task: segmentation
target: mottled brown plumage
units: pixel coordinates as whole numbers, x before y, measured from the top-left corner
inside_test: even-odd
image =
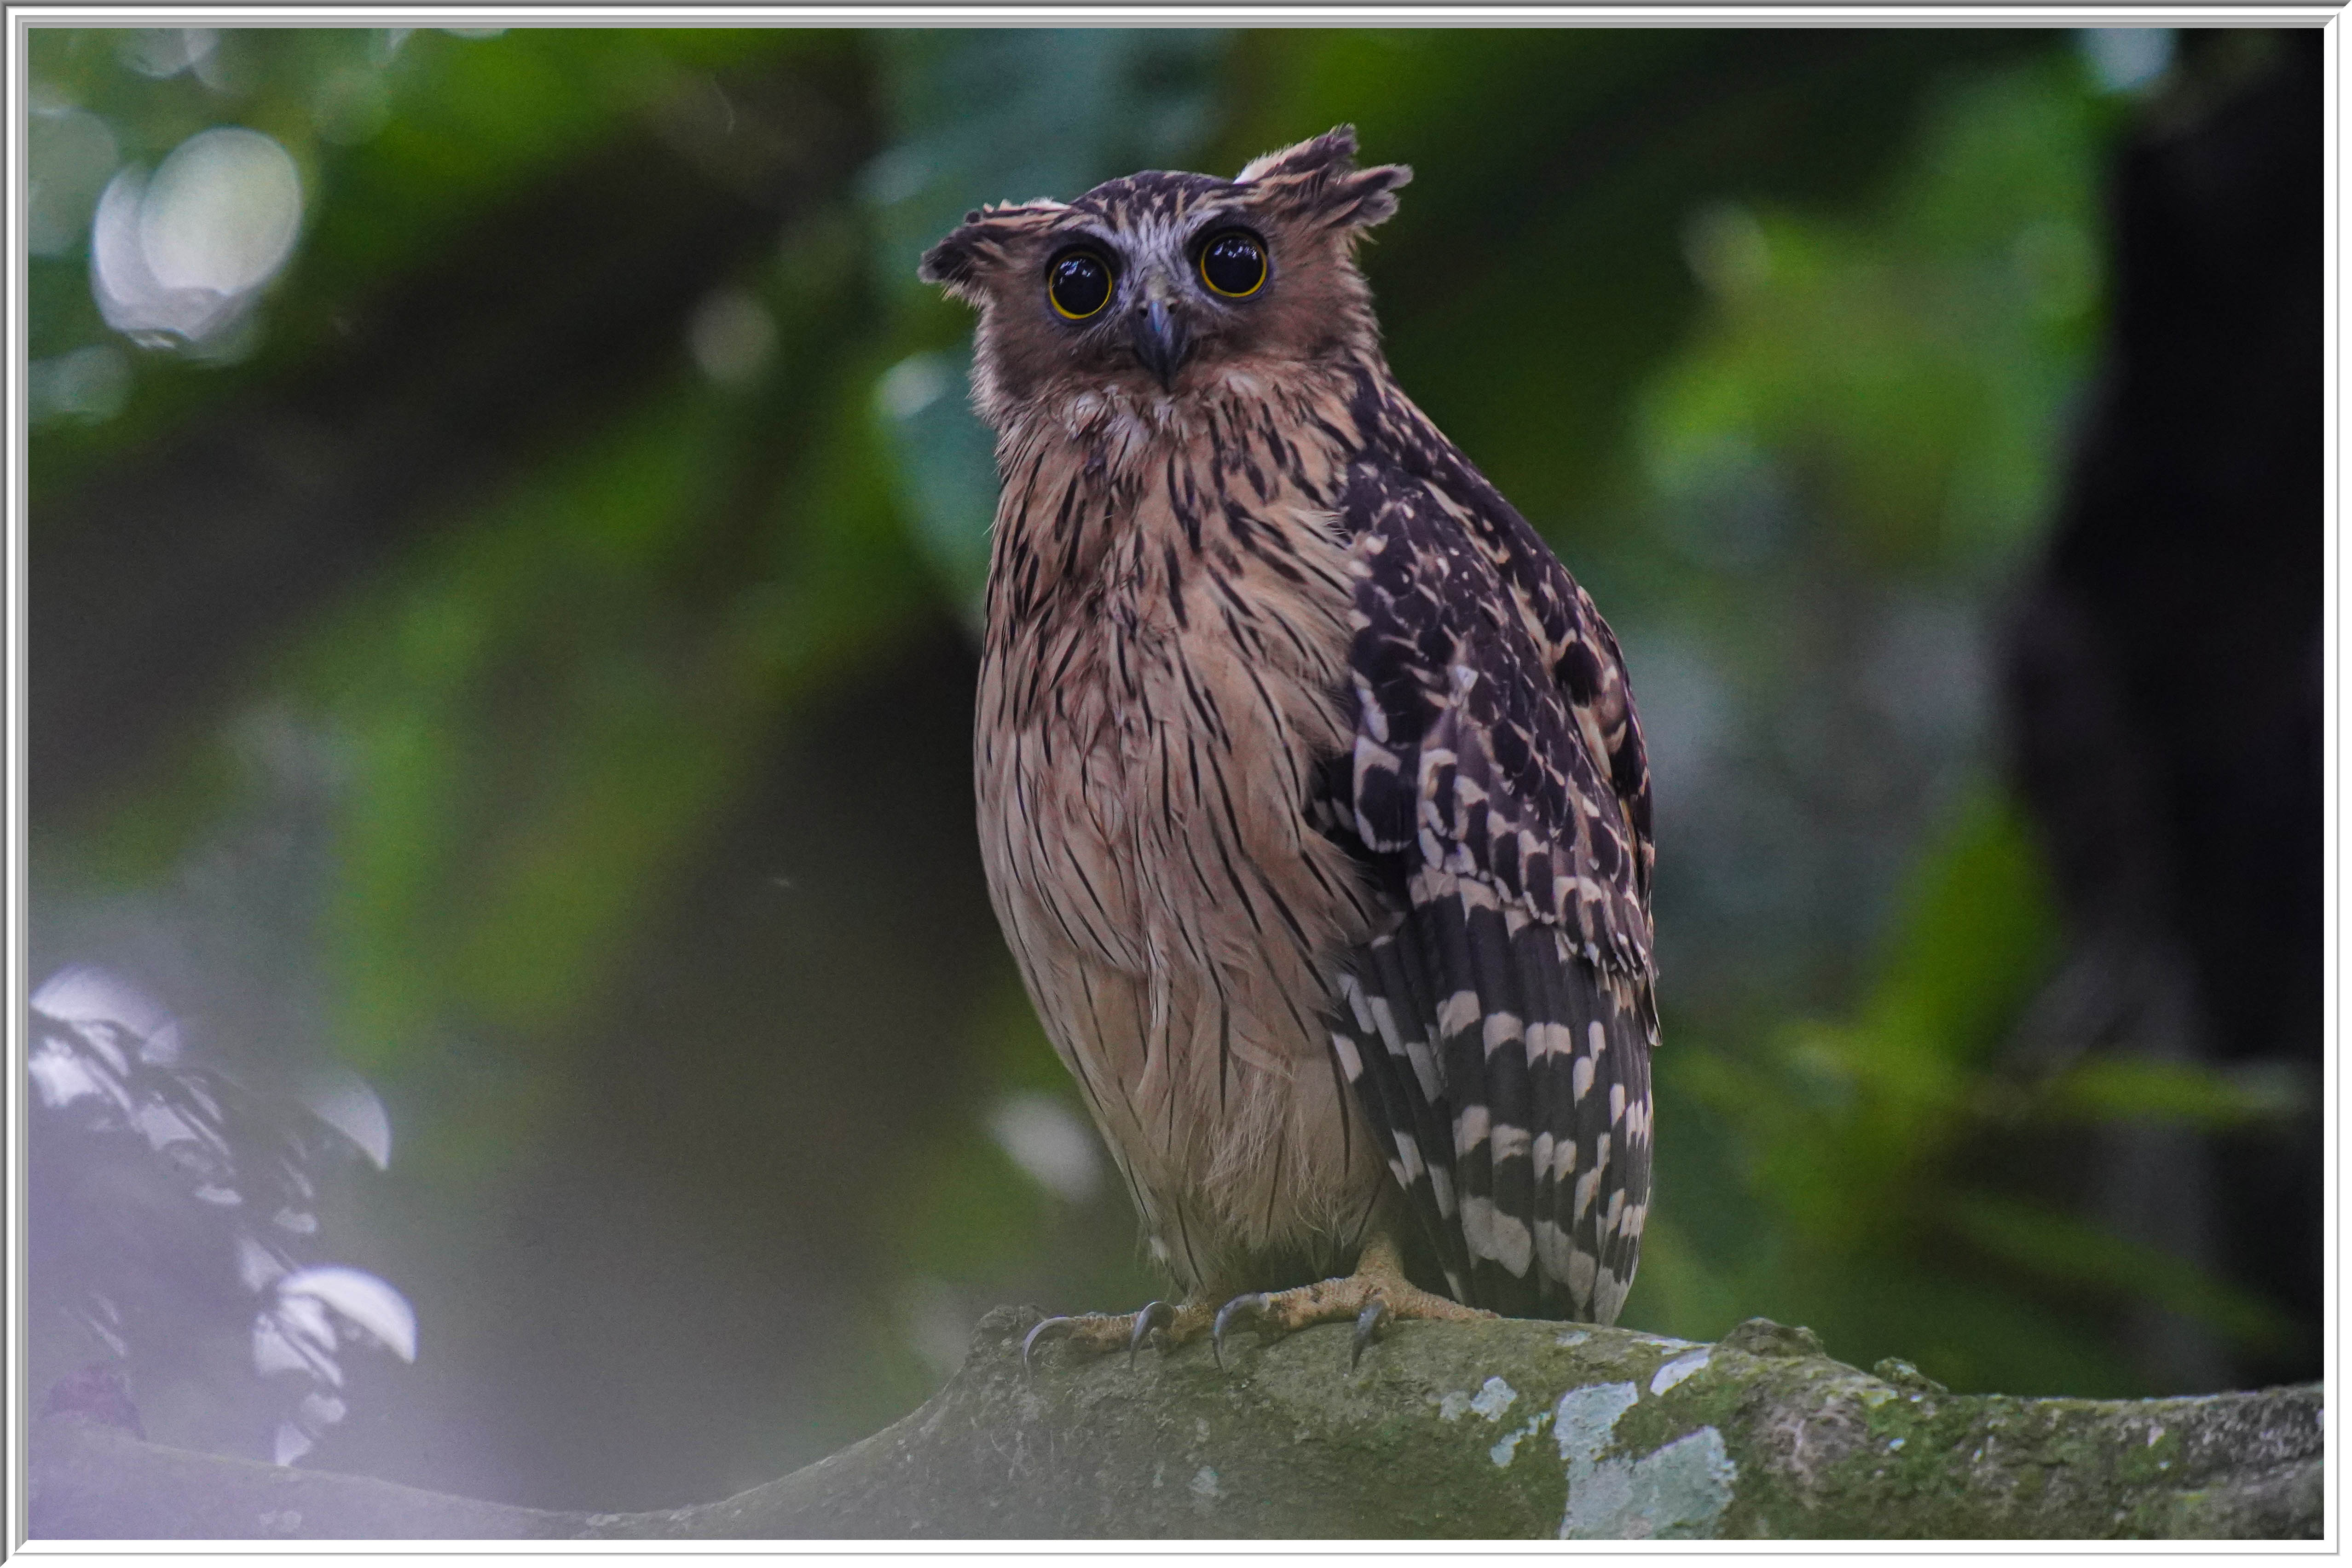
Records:
[[[1108,183],[1080,198],[977,211],[924,259],[924,276],[979,308],[974,400],[997,434],[1001,482],[974,749],[982,847],[998,913],[1036,1006],[1132,1189],[1155,1256],[1188,1295],[1182,1312],[1100,1322],[1096,1343],[1157,1326],[1197,1333],[1218,1301],[1364,1264],[1358,1278],[1249,1304],[1284,1325],[1375,1305],[1403,1315],[1458,1315],[1461,1309],[1403,1283],[1400,1249],[1459,1303],[1512,1312],[1612,1319],[1630,1281],[1649,1186],[1650,856],[1647,769],[1617,647],[1591,604],[1528,526],[1393,384],[1353,250],[1410,172],[1356,168],[1346,128],[1255,162],[1234,181],[1155,172]]]

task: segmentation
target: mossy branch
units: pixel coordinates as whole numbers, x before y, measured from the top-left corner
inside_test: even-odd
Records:
[[[30,1455],[30,1529],[35,1538],[1557,1537],[2318,1537],[2322,1531],[2322,1389],[2318,1386],[2133,1402],[1952,1396],[1896,1362],[1871,1375],[1828,1359],[1810,1333],[1754,1319],[1711,1346],[1613,1330],[1525,1322],[1397,1324],[1349,1371],[1344,1327],[1310,1329],[1276,1343],[1229,1344],[1222,1369],[1204,1344],[1139,1358],[1083,1358],[1048,1347],[1024,1376],[1018,1343],[1035,1312],[1001,1309],[981,1322],[964,1368],[928,1404],[878,1434],[795,1473],[721,1501],[649,1513],[564,1514],[476,1502],[376,1481],[162,1448],[79,1416],[38,1422]]]

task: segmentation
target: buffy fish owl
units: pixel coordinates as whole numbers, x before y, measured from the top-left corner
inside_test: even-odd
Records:
[[[1233,179],[1155,171],[1110,181],[1077,198],[981,208],[924,256],[921,276],[979,309],[972,393],[995,436],[999,479],[974,747],[980,839],[995,909],[1046,1031],[1084,1093],[1179,1299],[1129,1312],[1051,1319],[1035,1332],[1098,1349],[1353,1319],[1357,1354],[1386,1319],[1522,1315],[1612,1322],[1631,1284],[1651,1189],[1652,806],[1643,742],[1618,645],[1591,601],[1526,520],[1403,393],[1387,366],[1356,245],[1393,212],[1407,167],[1359,168],[1346,127],[1253,162]]]

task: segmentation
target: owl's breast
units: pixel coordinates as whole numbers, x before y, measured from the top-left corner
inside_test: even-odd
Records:
[[[1047,452],[1008,485],[998,517],[975,752],[984,856],[1008,930],[1017,945],[1066,946],[1133,974],[1177,963],[1204,971],[1258,963],[1270,949],[1324,966],[1358,924],[1356,873],[1308,823],[1318,765],[1350,744],[1353,698],[1346,670],[1358,569],[1301,460],[1257,451],[1239,434],[1253,424],[1231,416],[1209,429],[1130,448],[1123,463],[1094,461],[1082,446]]]
[[[1091,515],[1101,531],[1050,554],[1061,506],[1001,510],[976,728],[975,764],[982,850],[998,914],[1048,1033],[1082,1087],[1181,1279],[1214,1273],[1213,1255],[1339,1234],[1361,1218],[1385,1176],[1368,1140],[1342,1131],[1355,1114],[1332,1063],[1327,1019],[1346,954],[1372,935],[1372,896],[1354,862],[1312,825],[1322,763],[1348,748],[1355,728],[1347,665],[1355,572],[1347,546],[1308,495],[1219,496],[1217,473],[1170,460],[1156,478]]]
[[[1282,868],[1331,853],[1307,823],[1315,768],[1349,744],[1347,551],[1310,516],[1259,521],[1260,528],[1298,528],[1297,554],[1316,557],[1314,570],[1275,571],[1217,531],[1198,549],[1151,549],[1153,518],[1129,518],[1137,544],[1113,553],[1102,578],[1024,632],[993,626],[983,662],[974,766],[991,882],[1042,907],[1020,913],[1105,962],[1137,969],[1173,944],[1205,954],[1234,944],[1202,940],[1226,914],[1282,926],[1303,924],[1325,895],[1289,898]]]

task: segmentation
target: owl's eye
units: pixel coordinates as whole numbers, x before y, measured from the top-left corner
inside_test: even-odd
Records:
[[[1214,293],[1230,298],[1243,298],[1254,293],[1264,284],[1267,270],[1265,254],[1258,239],[1243,231],[1229,231],[1212,239],[1201,252],[1199,266],[1202,280]]]
[[[1071,250],[1055,258],[1048,268],[1049,298],[1057,313],[1073,321],[1087,319],[1100,312],[1110,298],[1112,283],[1109,268],[1099,256],[1086,250]]]

